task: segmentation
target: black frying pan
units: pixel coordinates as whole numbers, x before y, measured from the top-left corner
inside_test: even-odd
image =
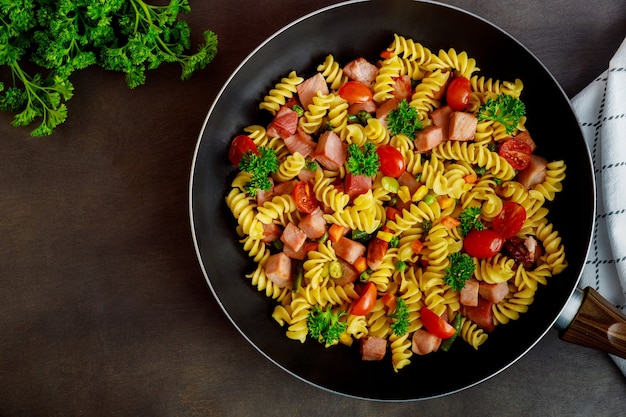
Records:
[[[456,8],[436,3],[390,0],[366,2],[354,1],[331,6],[297,20],[272,36],[245,59],[228,80],[209,111],[197,145],[190,183],[190,208],[192,228],[199,259],[209,285],[225,313],[246,339],[271,361],[291,374],[318,387],[345,395],[368,399],[401,401],[431,398],[455,392],[479,383],[501,372],[532,348],[552,326],[575,290],[586,257],[593,228],[595,191],[592,166],[587,148],[567,97],[543,65],[520,43],[487,21]],[[498,327],[477,352],[466,343],[457,343],[451,352],[412,357],[412,363],[395,374],[388,360],[370,363],[361,361],[357,346],[349,348],[342,345],[327,349],[313,340],[302,344],[287,338],[271,316],[275,302],[256,290],[244,276],[255,268],[241,248],[234,231],[232,215],[223,201],[235,173],[226,156],[230,141],[248,124],[269,124],[268,112],[258,110],[258,104],[272,87],[292,69],[303,75],[313,75],[316,67],[331,52],[339,62],[347,62],[361,55],[373,61],[393,39],[394,32],[418,41],[433,51],[451,48],[463,50],[476,59],[482,75],[503,80],[523,79],[525,86],[522,98],[527,108],[528,126],[540,148],[540,153],[549,160],[565,159],[568,169],[563,191],[554,202],[547,205],[550,210],[549,218],[561,235],[570,266],[538,291],[533,305],[520,319]],[[576,207],[576,223],[569,222],[572,207]]]

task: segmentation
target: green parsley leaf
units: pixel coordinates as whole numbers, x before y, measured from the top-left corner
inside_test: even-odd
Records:
[[[468,207],[459,214],[458,219],[460,222],[459,228],[460,228],[461,234],[464,238],[472,229],[480,230],[484,230],[484,225],[479,218],[482,211],[480,207]]]
[[[329,304],[325,310],[321,310],[319,306],[316,305],[307,317],[307,325],[309,335],[320,343],[330,346],[336,344],[339,339],[340,335],[344,332],[347,327],[347,323],[338,320],[347,313],[344,310],[337,313],[333,313]]]
[[[460,291],[465,286],[465,282],[470,279],[473,274],[476,267],[472,257],[464,253],[456,252],[449,255],[449,265],[446,269],[444,279],[444,283],[448,285],[456,291]]]
[[[390,111],[387,117],[387,125],[389,130],[392,135],[404,134],[411,139],[415,139],[417,131],[421,130],[423,127],[422,121],[418,119],[418,113],[416,108],[411,106],[405,98],[398,104],[397,108]]]
[[[245,191],[251,196],[255,197],[259,189],[267,191],[272,187],[272,183],[268,176],[277,171],[279,166],[277,154],[274,149],[261,146],[258,149],[259,153],[258,155],[252,152],[248,152],[243,155],[239,164],[239,170],[252,174],[250,181],[244,185]]]
[[[494,98],[490,98],[480,106],[478,111],[477,116],[479,122],[490,120],[500,123],[504,126],[507,134],[512,134],[517,127],[521,119],[525,114],[525,105],[520,99],[506,94],[500,94]]]
[[[389,325],[394,334],[398,336],[402,336],[407,333],[409,325],[409,319],[410,313],[407,305],[404,299],[397,297],[396,300],[396,307],[393,314],[389,315],[395,320]]]
[[[348,147],[348,152],[347,167],[350,172],[355,175],[363,175],[371,178],[377,174],[380,163],[375,145],[370,142],[366,142],[362,150],[357,144],[350,144]]]

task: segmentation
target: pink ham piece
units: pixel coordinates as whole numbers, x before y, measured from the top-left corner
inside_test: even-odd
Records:
[[[305,260],[307,256],[307,252],[306,248],[307,246],[305,243],[300,249],[296,251],[291,248],[287,245],[283,245],[283,253],[292,259],[303,260]]]
[[[263,224],[263,237],[262,241],[265,243],[270,243],[281,237],[282,231],[281,227],[273,223]]]
[[[496,284],[489,284],[485,282],[481,282],[479,286],[479,295],[483,298],[490,301],[495,304],[503,300],[508,293],[509,289],[507,282],[504,282]]]
[[[413,175],[406,171],[404,171],[398,178],[398,182],[400,186],[407,186],[411,195],[412,195],[417,191],[421,184]]]
[[[384,125],[382,126],[387,126],[387,117],[390,112],[398,107],[398,100],[394,98],[391,98],[380,105],[376,110],[376,118]]]
[[[465,141],[469,141],[474,139],[477,125],[477,119],[475,115],[467,112],[454,111],[451,115],[448,136],[448,140]]]
[[[375,113],[377,109],[377,105],[376,104],[373,100],[363,102],[351,104],[348,109],[348,113],[353,115],[357,114],[361,111],[364,111],[368,113]]]
[[[372,336],[366,336],[361,339],[360,346],[360,351],[362,360],[367,361],[378,361],[383,359],[385,355],[386,351],[387,345],[386,339]]]
[[[479,296],[478,305],[475,307],[471,307],[467,306],[463,307],[464,315],[479,326],[479,327],[488,332],[493,331],[495,327],[493,319],[493,315],[492,308],[493,303],[490,301]]]
[[[438,126],[442,128],[442,135],[444,140],[448,139],[450,120],[453,111],[450,106],[446,105],[439,108],[430,113],[429,116],[435,126]]]
[[[336,254],[347,262],[353,264],[357,259],[365,254],[366,248],[363,244],[342,236],[337,242],[333,244],[334,249]]]
[[[271,137],[280,137],[281,139],[285,139],[295,134],[298,124],[298,117],[297,113],[287,106],[282,106],[268,126],[266,130],[267,135]]]
[[[531,148],[531,152],[535,151],[537,147],[529,132],[527,130],[525,131],[521,131],[512,138],[528,144]]]
[[[346,148],[338,135],[332,131],[329,130],[322,134],[319,138],[314,157],[322,166],[329,170],[338,170],[344,163],[346,159]]]
[[[412,95],[413,91],[410,77],[407,75],[402,75],[397,77],[393,77],[394,82],[394,98],[399,101],[401,101],[404,99],[409,99]]]
[[[479,291],[479,282],[475,278],[471,278],[465,282],[465,286],[461,289],[460,294],[460,304],[467,306],[475,307],[478,305]]]
[[[420,355],[425,355],[437,351],[441,343],[442,339],[423,329],[418,329],[413,333],[412,340],[412,350],[415,354]]]
[[[377,237],[373,237],[369,242],[367,248],[367,254],[366,259],[368,267],[375,271],[381,265],[387,252],[389,243]]]
[[[378,74],[379,70],[375,65],[369,62],[363,57],[360,57],[348,63],[343,69],[344,74],[350,78],[351,80],[358,81],[368,86],[372,84],[375,80]]]
[[[427,152],[440,144],[443,140],[443,132],[441,127],[434,125],[430,125],[417,132],[416,137],[414,143],[416,152],[421,153]]]
[[[546,172],[548,161],[544,158],[540,156],[532,154],[531,157],[530,163],[528,167],[518,173],[518,182],[528,189],[536,185],[544,182],[546,178],[547,173]]]
[[[338,257],[338,262],[340,263],[342,270],[342,274],[341,278],[333,279],[334,284],[337,285],[342,286],[356,281],[359,275],[356,269],[350,264],[344,260]]]
[[[344,182],[344,192],[350,197],[350,201],[353,201],[356,197],[369,191],[372,187],[372,179],[363,175],[355,175],[351,173],[347,173]]]
[[[322,210],[318,207],[311,213],[306,215],[300,220],[298,224],[298,228],[304,232],[309,239],[317,239],[323,236],[326,231],[326,220],[324,219]]]
[[[304,244],[308,236],[301,230],[292,222],[289,222],[283,231],[280,240],[293,251],[296,252],[300,250]]]
[[[312,154],[316,150],[317,145],[310,135],[305,132],[298,126],[296,133],[284,139],[284,143],[291,154],[299,153],[303,156],[306,157]]]
[[[296,87],[299,100],[305,110],[307,110],[309,105],[313,102],[313,98],[317,96],[318,92],[324,95],[328,95],[329,93],[328,85],[323,75],[318,72],[313,76],[309,78],[301,83]]]
[[[292,273],[291,275],[292,263],[291,258],[281,252],[276,254],[269,256],[265,265],[265,273],[268,279],[269,279],[280,288],[282,288],[292,284]]]

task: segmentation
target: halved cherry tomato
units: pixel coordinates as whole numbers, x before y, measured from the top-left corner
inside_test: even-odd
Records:
[[[377,293],[377,288],[373,282],[368,282],[364,288],[360,297],[355,302],[351,310],[351,314],[357,316],[362,316],[368,314],[372,309],[376,301]]]
[[[499,233],[503,238],[507,239],[516,235],[522,227],[526,218],[526,212],[523,206],[515,202],[511,201],[504,204],[501,211],[494,219],[492,225],[493,230]]]
[[[514,169],[519,170],[525,169],[530,163],[532,150],[529,144],[515,139],[510,139],[501,144],[498,154],[509,162]]]
[[[238,135],[232,140],[229,150],[228,157],[230,161],[234,166],[239,167],[240,160],[245,153],[250,152],[258,155],[259,153],[256,145],[250,137],[245,135]]]
[[[376,152],[378,155],[380,163],[380,171],[387,176],[397,178],[405,171],[405,163],[403,155],[398,149],[391,145],[382,145],[376,148]]]
[[[465,77],[455,77],[450,83],[446,91],[446,102],[454,111],[463,111],[469,102],[471,93],[471,85],[469,80]]]
[[[497,232],[491,229],[480,230],[472,229],[463,240],[463,246],[466,252],[470,255],[480,259],[489,258],[500,252],[503,246],[505,239]]]
[[[356,81],[348,81],[341,86],[338,91],[339,96],[350,102],[355,103],[361,103],[366,102],[372,100],[372,93],[371,89],[364,84],[360,82]]]
[[[422,307],[420,311],[420,317],[423,324],[426,329],[432,334],[442,339],[447,339],[453,336],[456,332],[455,328],[449,323],[442,319],[442,318],[426,307]]]
[[[292,192],[292,196],[295,202],[296,206],[298,210],[304,213],[312,213],[318,206],[318,202],[313,191],[313,187],[309,182],[305,180],[300,180],[294,187]]]

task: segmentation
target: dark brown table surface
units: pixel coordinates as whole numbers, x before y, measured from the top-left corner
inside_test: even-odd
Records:
[[[188,81],[179,81],[179,67],[173,64],[148,73],[148,84],[132,91],[127,88],[122,75],[93,68],[72,75],[76,96],[69,101],[69,119],[51,137],[32,139],[27,130],[11,127],[9,114],[0,115],[0,416],[256,416],[423,416],[432,415],[521,416],[623,416],[626,412],[626,380],[607,355],[560,341],[552,330],[527,355],[492,379],[452,396],[414,403],[378,403],[348,398],[320,390],[282,371],[257,352],[233,327],[214,299],[201,272],[194,252],[188,218],[188,184],[192,155],[204,118],[218,90],[241,60],[274,31],[302,15],[335,2],[328,0],[292,1],[192,0],[188,19],[197,44],[203,29],[212,28],[219,36],[219,52],[215,61]],[[600,74],[626,34],[626,5],[623,0],[494,1],[458,0],[446,2],[484,17],[517,38],[545,64],[571,98]]]

